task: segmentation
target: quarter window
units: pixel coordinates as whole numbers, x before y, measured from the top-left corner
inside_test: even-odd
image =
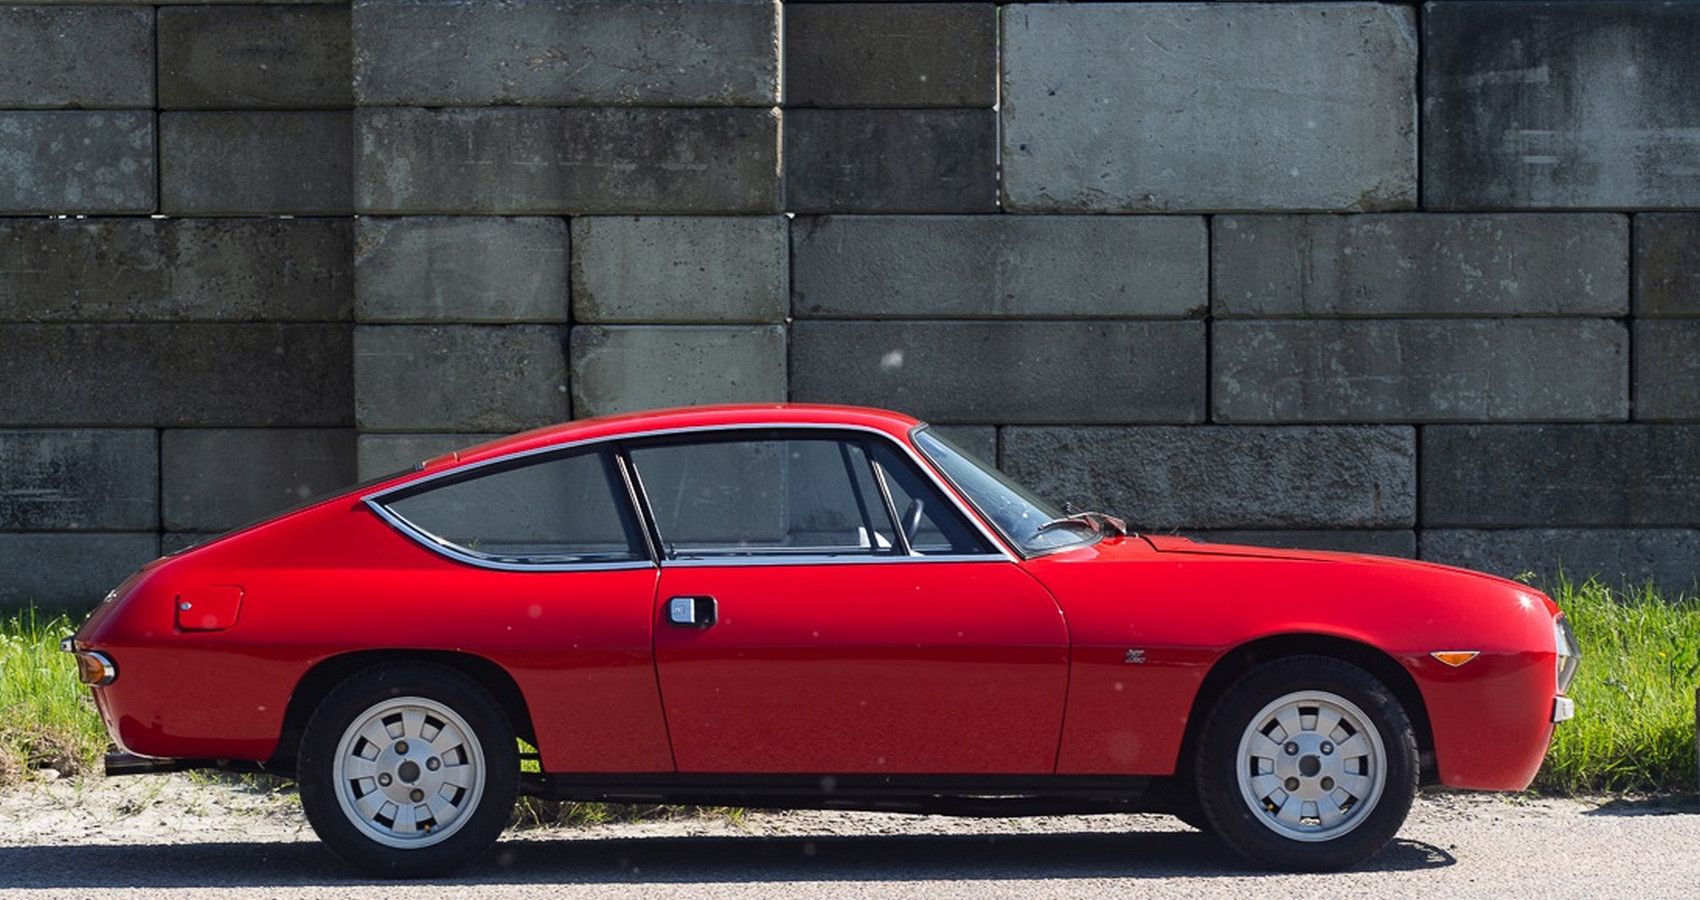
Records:
[[[482,468],[451,480],[429,482],[422,488],[382,499],[385,509],[431,540],[465,554],[495,562],[536,565],[625,562],[647,559],[641,536],[612,456],[606,451],[591,450]]]

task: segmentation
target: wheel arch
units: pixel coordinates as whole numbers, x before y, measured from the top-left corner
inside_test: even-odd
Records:
[[[523,693],[511,675],[500,665],[484,657],[463,652],[413,649],[380,649],[348,652],[328,657],[314,664],[296,683],[285,711],[279,742],[266,767],[284,771],[292,771],[301,737],[313,712],[332,689],[354,675],[376,666],[394,663],[420,663],[440,665],[464,674],[489,692],[497,701],[519,738],[536,745],[536,731]]]
[[[1256,666],[1278,659],[1296,656],[1323,656],[1341,660],[1363,669],[1390,689],[1411,720],[1419,751],[1423,784],[1435,781],[1434,742],[1427,708],[1419,688],[1412,674],[1393,657],[1376,647],[1354,639],[1319,633],[1283,633],[1250,640],[1231,649],[1213,664],[1193,698],[1175,770],[1178,775],[1189,774],[1205,716],[1235,680]]]

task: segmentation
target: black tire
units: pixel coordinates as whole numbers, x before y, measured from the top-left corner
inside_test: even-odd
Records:
[[[336,855],[362,871],[380,877],[413,878],[445,874],[466,865],[490,847],[510,821],[518,788],[519,762],[514,730],[490,693],[462,673],[441,665],[397,663],[381,665],[358,673],[331,691],[315,709],[303,734],[298,757],[298,784],[304,811],[316,834]],[[441,704],[462,719],[477,740],[485,765],[482,793],[471,807],[458,814],[466,819],[447,837],[424,847],[389,847],[361,830],[343,810],[334,774],[335,758],[344,733],[366,712],[384,700],[414,696]]]
[[[1203,726],[1194,765],[1198,804],[1218,836],[1234,851],[1260,866],[1291,871],[1329,871],[1351,867],[1377,854],[1392,840],[1408,814],[1418,784],[1419,756],[1411,720],[1391,691],[1369,673],[1342,660],[1318,656],[1294,656],[1265,663],[1244,674],[1218,699]],[[1306,841],[1278,832],[1242,793],[1239,780],[1240,743],[1256,715],[1277,700],[1299,692],[1327,692],[1352,703],[1363,713],[1367,724],[1379,734],[1384,752],[1385,781],[1378,798],[1347,815],[1356,824],[1336,837]]]

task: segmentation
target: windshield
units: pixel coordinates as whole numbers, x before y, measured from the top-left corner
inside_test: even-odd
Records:
[[[916,445],[999,531],[1027,555],[1090,542],[1098,536],[1098,529],[1085,520],[1066,519],[1061,511],[1014,482],[994,467],[981,461],[923,425],[912,434]]]

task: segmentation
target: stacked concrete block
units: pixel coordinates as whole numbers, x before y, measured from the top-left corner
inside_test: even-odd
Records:
[[[567,419],[569,410],[563,328],[546,325],[362,325],[355,328],[353,367],[356,420],[363,431],[408,432],[461,431],[470,432],[517,431]]]
[[[1416,106],[1417,38],[1412,8],[1376,3],[1229,4],[1013,4],[1003,8],[1001,107],[1004,205],[1023,212],[1288,209],[1379,210],[1413,207],[1417,200]]]
[[[368,323],[493,323],[514,322],[567,323],[569,299],[568,277],[569,241],[566,222],[555,217],[363,217],[356,222],[354,268],[359,320]]]
[[[793,400],[893,407],[941,423],[1032,423],[1199,422],[1205,421],[1205,332],[1201,321],[965,321],[961,322],[811,321],[794,323],[791,346],[791,392]]]
[[[1241,423],[1306,422],[1405,422],[1523,420],[1554,421],[1624,420],[1628,413],[1628,332],[1620,321],[1590,319],[1400,320],[1378,321],[1302,320],[1220,321],[1212,329],[1213,413],[1217,421]]]
[[[350,14],[346,6],[199,6],[161,9],[158,14],[159,106],[172,109],[343,109],[352,106]]]
[[[695,217],[578,217],[572,221],[574,319],[579,322],[604,324],[633,323],[780,323],[786,319],[789,275],[787,220],[782,217]]]
[[[971,216],[825,216],[796,218],[792,238],[793,300],[795,315],[814,318],[1037,318],[1201,318],[1208,310],[1208,233],[1199,217]]]
[[[735,402],[765,402],[785,400],[787,366],[784,329],[780,326],[580,326],[574,327],[570,343],[573,371],[572,410],[576,417],[605,415],[653,408]]]
[[[1423,201],[1430,208],[1668,208],[1700,205],[1700,170],[1693,163],[1700,150],[1700,61],[1694,46],[1700,34],[1700,5],[1654,2],[1430,2],[1423,10]]]
[[[725,0],[709,3],[668,0],[572,0],[498,5],[468,0],[447,3],[428,0],[357,0],[352,8],[355,31],[354,83],[361,105],[424,106],[774,106],[778,98],[778,20],[773,0]]]
[[[352,429],[248,428],[244,429],[167,429],[160,434],[160,500],[162,524],[168,533],[221,533],[355,483],[355,433]]]

